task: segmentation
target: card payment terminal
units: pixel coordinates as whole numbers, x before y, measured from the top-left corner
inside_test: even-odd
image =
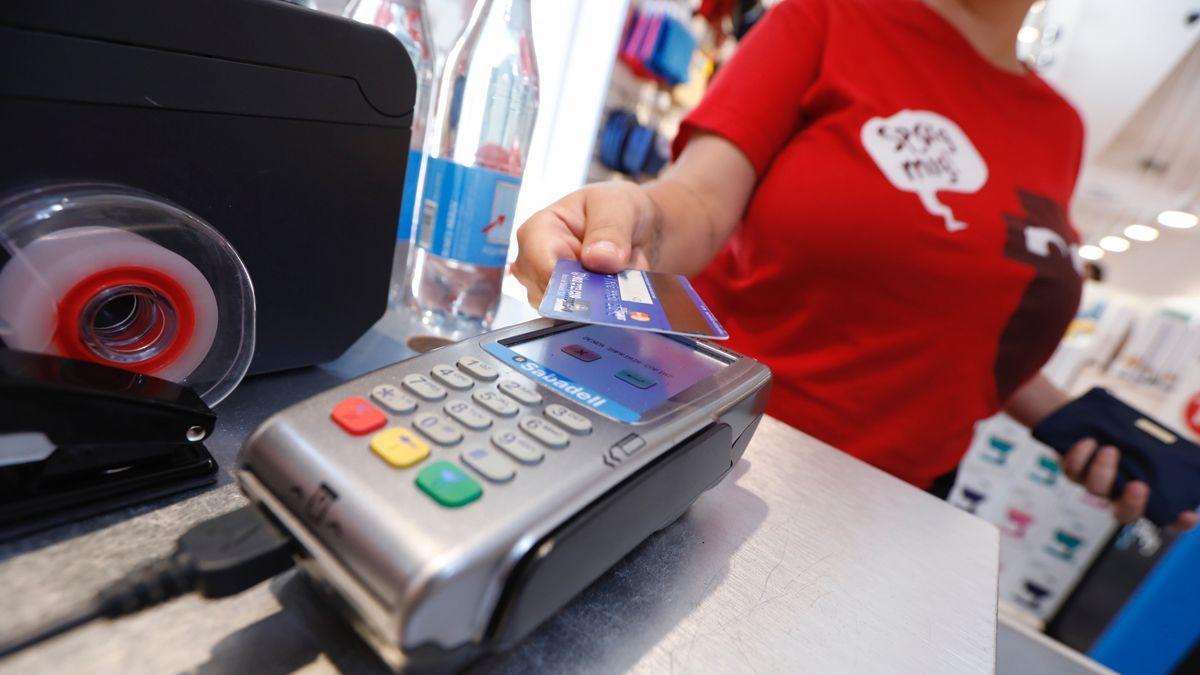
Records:
[[[358,378],[276,414],[251,435],[239,458],[239,482],[249,497],[272,513],[301,543],[305,571],[393,668],[460,664],[484,651],[510,647],[652,533],[677,519],[699,494],[721,480],[741,456],[765,408],[771,376],[767,366],[706,342],[642,331],[539,319],[444,347]]]

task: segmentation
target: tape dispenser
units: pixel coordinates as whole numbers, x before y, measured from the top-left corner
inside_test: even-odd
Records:
[[[230,244],[203,220],[163,199],[118,185],[62,185],[31,191],[0,202],[0,338],[7,349],[0,350],[0,502],[0,538],[214,481],[217,465],[201,443],[216,423],[211,408],[236,386],[248,369],[254,346],[255,295],[246,269]]]

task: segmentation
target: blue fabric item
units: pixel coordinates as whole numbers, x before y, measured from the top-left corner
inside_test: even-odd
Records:
[[[600,160],[603,165],[610,169],[617,171],[624,171],[622,162],[625,147],[630,133],[637,125],[635,117],[629,112],[622,110],[613,110],[609,115],[601,134],[600,149]]]
[[[645,172],[645,168],[653,148],[655,132],[645,127],[638,125],[629,134],[622,157],[622,170],[628,174],[636,176]]]
[[[648,175],[658,175],[668,162],[669,150],[669,143],[660,135],[654,132],[650,150],[647,155],[647,159],[643,167],[643,172]]]
[[[1121,458],[1111,496],[1118,497],[1129,481],[1140,480],[1148,484],[1151,492],[1146,512],[1147,519],[1161,526],[1174,522],[1181,513],[1195,509],[1200,503],[1200,446],[1185,439],[1182,435],[1121,401],[1104,389],[1095,388],[1049,415],[1033,429],[1033,437],[1064,455],[1076,442],[1085,438],[1094,438],[1102,445],[1113,445],[1121,451]]]
[[[1119,672],[1134,675],[1164,675],[1173,671],[1200,642],[1200,549],[1200,531],[1192,531],[1180,537],[1145,579],[1102,634],[1089,653],[1093,659]]]
[[[666,17],[656,41],[653,55],[646,65],[655,73],[671,85],[676,85],[688,80],[689,68],[694,53],[697,47],[697,41],[688,28],[673,18]]]

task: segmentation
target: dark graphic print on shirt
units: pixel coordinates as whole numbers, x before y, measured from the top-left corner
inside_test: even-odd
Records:
[[[1033,267],[1036,273],[1028,284],[1000,336],[994,371],[998,402],[1002,405],[1026,381],[1037,373],[1027,371],[1036,364],[1044,363],[1054,351],[1073,317],[1073,312],[1063,312],[1064,307],[1077,307],[1082,289],[1082,262],[1078,254],[1078,239],[1070,225],[1065,207],[1050,198],[1019,188],[1017,194],[1024,214],[1003,214],[1007,232],[1004,254],[1006,258]]]

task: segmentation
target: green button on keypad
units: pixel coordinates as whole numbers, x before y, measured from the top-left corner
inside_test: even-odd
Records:
[[[428,466],[419,472],[416,479],[417,486],[441,505],[449,507],[460,507],[478,499],[482,494],[481,485],[452,463],[447,461],[438,461]]]

